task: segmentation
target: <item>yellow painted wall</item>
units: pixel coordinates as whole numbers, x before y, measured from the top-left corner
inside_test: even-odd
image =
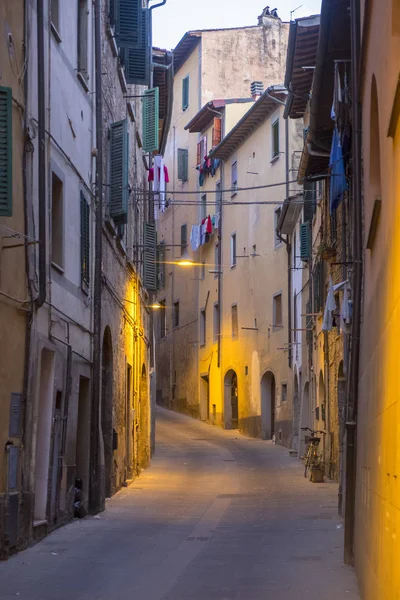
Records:
[[[368,36],[364,41],[366,45],[366,59],[363,77],[363,139],[365,232],[367,237],[375,200],[378,195],[382,198],[382,211],[373,249],[365,251],[364,300],[361,345],[359,395],[355,562],[363,596],[367,600],[398,600],[400,596],[400,412],[398,373],[398,344],[400,325],[400,221],[399,217],[400,195],[400,128],[398,123],[394,139],[387,136],[399,71],[400,41],[400,9],[397,1],[381,3],[374,0],[370,5]],[[373,101],[375,86],[377,103]],[[380,171],[377,160],[380,156]]]

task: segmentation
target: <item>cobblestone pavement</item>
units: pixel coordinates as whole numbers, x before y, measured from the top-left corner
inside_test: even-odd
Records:
[[[301,467],[284,449],[264,441],[247,439],[232,431],[224,431],[159,408],[157,419],[157,451],[152,466],[133,483],[107,502],[106,511],[99,516],[74,522],[55,532],[33,547],[0,564],[0,599],[57,600],[276,600],[354,600],[359,598],[354,571],[342,565],[343,527],[337,515],[337,488],[333,483],[313,484],[304,478]]]

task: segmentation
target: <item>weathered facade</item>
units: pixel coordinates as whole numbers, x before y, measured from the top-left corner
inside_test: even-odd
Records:
[[[357,460],[354,556],[362,597],[368,600],[379,598],[386,600],[400,598],[400,541],[399,534],[400,512],[399,477],[400,463],[400,408],[398,390],[399,262],[400,138],[399,116],[400,98],[399,74],[400,36],[400,4],[394,0],[381,3],[376,1],[366,2],[362,0],[360,4],[360,22],[355,12],[356,25],[361,33],[361,48],[359,59],[360,102],[362,106],[363,196],[364,226],[363,249],[364,268],[360,360],[357,419]]]
[[[223,137],[237,123],[251,105],[250,83],[260,81],[262,89],[283,82],[287,43],[288,25],[273,17],[264,17],[256,27],[221,30],[193,31],[186,34],[173,52],[175,69],[173,117],[165,154],[165,161],[172,173],[169,184],[173,191],[168,195],[169,205],[157,221],[158,241],[162,245],[165,267],[161,276],[158,298],[164,308],[157,314],[156,329],[158,343],[157,364],[157,401],[161,404],[219,424],[224,424],[223,409],[223,384],[215,386],[215,401],[207,398],[208,361],[204,362],[204,354],[200,338],[201,302],[205,303],[204,290],[205,273],[215,265],[214,250],[202,250],[192,255],[198,266],[184,267],[179,264],[179,259],[191,253],[188,244],[192,225],[198,224],[203,218],[202,195],[209,193],[209,201],[215,200],[215,181],[223,179],[218,173],[200,186],[199,167],[214,145],[210,128],[207,123],[208,135],[200,128],[190,133],[188,126],[200,111],[224,106]],[[214,214],[218,211],[210,206],[207,213]]]
[[[26,255],[26,218],[24,186],[24,124],[25,102],[23,87],[25,57],[24,40],[25,3],[21,0],[16,2],[3,2],[0,7],[0,20],[2,27],[0,38],[0,60],[2,73],[0,83],[0,293],[0,339],[4,345],[0,364],[0,557],[17,544],[18,534],[18,514],[21,501],[21,482],[18,469],[22,448],[22,415],[27,361],[25,349],[28,341],[30,297],[27,282]]]
[[[0,551],[6,556],[73,518],[101,510],[105,500],[149,465],[154,429],[150,393],[154,372],[152,323],[149,296],[143,281],[146,269],[155,269],[142,246],[145,224],[154,230],[153,208],[147,182],[152,153],[161,152],[168,132],[169,53],[157,52],[158,66],[151,67],[151,11],[136,0],[117,6],[106,1],[75,0],[67,3],[55,0],[23,3],[3,2],[0,15],[5,31],[0,48],[4,70],[0,89],[1,149],[2,168],[0,222],[1,239],[0,338],[13,340],[1,361],[1,434],[0,521]],[[147,32],[133,44],[131,37],[121,38],[122,9],[136,11]],[[96,364],[96,335],[100,341]],[[146,90],[156,80],[158,89]],[[99,183],[100,164],[104,173]],[[160,95],[160,103],[151,102]]]

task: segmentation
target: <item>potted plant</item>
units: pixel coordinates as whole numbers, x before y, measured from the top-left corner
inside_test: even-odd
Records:
[[[310,481],[314,483],[320,483],[324,482],[324,478],[325,466],[323,455],[318,455],[314,457],[313,462],[310,469]]]
[[[329,246],[325,243],[321,243],[319,247],[318,248],[318,253],[321,257],[324,260],[328,260],[335,257],[336,255],[336,251],[335,247],[331,246]]]

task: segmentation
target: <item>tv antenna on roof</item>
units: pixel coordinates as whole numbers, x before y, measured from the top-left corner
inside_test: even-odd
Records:
[[[292,16],[294,13],[295,12],[300,9],[303,5],[298,6],[296,9],[295,9],[291,11],[290,12],[290,21],[292,21]]]

